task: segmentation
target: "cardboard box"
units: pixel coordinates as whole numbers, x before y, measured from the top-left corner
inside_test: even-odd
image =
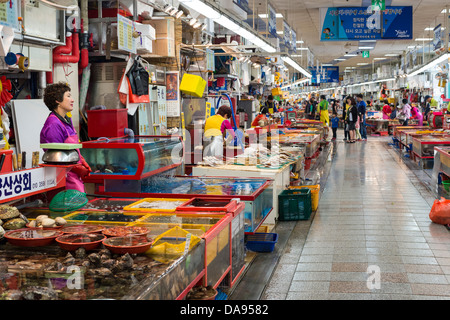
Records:
[[[164,19],[159,19],[145,20],[141,22],[144,24],[148,24],[152,26],[155,30],[156,35],[156,39],[160,38],[167,38],[174,39],[175,37],[175,19],[173,18],[162,18]]]
[[[153,41],[153,54],[164,57],[175,57],[175,40],[173,39],[169,39],[157,38],[157,39]]]

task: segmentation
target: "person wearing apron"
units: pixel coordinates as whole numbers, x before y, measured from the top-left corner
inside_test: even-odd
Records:
[[[61,83],[55,83],[47,86],[44,93],[44,102],[51,112],[46,120],[40,133],[40,143],[62,143],[79,144],[78,135],[73,126],[71,118],[66,115],[73,110],[73,106],[74,100],[71,95],[70,88],[67,84]],[[87,177],[92,170],[81,155],[79,150],[77,149],[80,159],[76,165],[66,174],[66,189],[74,189],[81,192],[85,192],[84,184],[82,178]]]
[[[229,121],[227,119],[231,118],[231,108],[225,105],[220,107],[215,115],[211,116],[207,119],[205,123],[204,144],[204,148],[203,157],[214,156],[220,159],[223,159],[223,145],[224,139],[223,137],[226,130],[229,130],[234,138],[234,132]]]
[[[328,112],[329,103],[324,95],[321,96],[321,101],[319,104],[320,120],[325,126],[329,126],[330,121],[329,116],[329,110]]]

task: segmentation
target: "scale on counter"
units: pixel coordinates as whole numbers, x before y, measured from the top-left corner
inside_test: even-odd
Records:
[[[40,144],[40,147],[45,150],[46,150],[43,155],[42,160],[45,164],[65,165],[76,164],[80,159],[79,154],[77,150],[78,149],[82,148],[82,144],[58,143],[47,143],[45,144]]]

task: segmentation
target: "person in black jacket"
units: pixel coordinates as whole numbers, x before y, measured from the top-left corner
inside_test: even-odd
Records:
[[[356,129],[355,125],[358,119],[358,111],[356,102],[354,98],[349,96],[348,100],[350,100],[351,104],[351,105],[348,110],[347,119],[350,138],[347,142],[348,143],[355,143],[356,141]]]

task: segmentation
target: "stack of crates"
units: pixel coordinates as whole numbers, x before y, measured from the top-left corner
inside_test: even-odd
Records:
[[[311,190],[307,188],[303,188],[296,190],[285,190],[278,196],[279,218],[277,218],[281,221],[306,220],[310,218],[312,211],[311,194]]]

